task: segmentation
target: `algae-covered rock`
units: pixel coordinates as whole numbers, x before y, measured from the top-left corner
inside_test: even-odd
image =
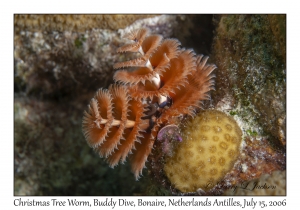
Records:
[[[232,95],[235,101],[235,105],[231,113],[240,115],[249,126],[247,129],[250,133],[254,131],[260,135],[270,135],[275,142],[279,140],[284,146],[286,138],[285,134],[286,132],[286,85],[285,42],[285,16],[251,15],[222,15],[215,18],[216,28],[213,46],[213,55],[216,61],[218,68],[216,83],[216,98],[220,98],[227,94]],[[222,90],[217,89],[222,86]]]
[[[278,44],[279,42],[280,47],[279,54],[280,52],[284,60],[285,63],[286,61],[286,15],[282,14],[269,14],[268,17],[270,24],[271,29],[273,33],[275,36],[277,43],[275,44]]]

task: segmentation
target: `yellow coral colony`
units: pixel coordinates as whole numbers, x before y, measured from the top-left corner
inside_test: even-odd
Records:
[[[182,131],[183,142],[176,148],[173,156],[166,159],[164,170],[171,183],[178,189],[183,192],[194,192],[200,188],[205,191],[206,191],[214,187],[232,168],[238,156],[242,137],[242,132],[234,119],[219,111],[213,110],[206,110],[201,113],[192,120],[188,122]]]

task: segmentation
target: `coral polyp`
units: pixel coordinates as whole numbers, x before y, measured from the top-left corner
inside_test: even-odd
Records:
[[[175,129],[180,122],[180,118],[185,115],[194,116],[195,110],[201,106],[201,101],[209,99],[209,91],[214,89],[214,84],[212,72],[217,66],[206,64],[208,57],[201,55],[196,56],[194,50],[181,48],[178,40],[174,39],[165,39],[160,35],[149,35],[149,30],[144,28],[127,33],[124,37],[130,40],[130,43],[120,47],[116,52],[132,52],[139,53],[141,56],[131,60],[115,63],[114,68],[119,70],[114,75],[114,80],[120,84],[114,85],[107,90],[100,89],[90,103],[87,110],[84,114],[83,123],[83,132],[88,144],[98,152],[100,156],[106,158],[112,168],[120,162],[124,162],[129,154],[133,154],[130,157],[133,172],[136,178],[141,174],[158,134],[159,130],[162,126],[168,126]],[[165,141],[164,152],[172,154],[171,143]],[[177,130],[172,129],[167,132],[172,132]],[[177,134],[177,140],[181,138]]]
[[[167,176],[173,185],[182,192],[194,192],[198,190],[207,191],[214,187],[232,168],[239,154],[239,149],[241,144],[242,134],[241,130],[233,118],[220,111],[214,110],[207,110],[202,112],[193,119],[186,123],[186,127],[182,129],[182,134],[183,142],[176,148],[172,157],[166,158],[166,163],[164,169]]]

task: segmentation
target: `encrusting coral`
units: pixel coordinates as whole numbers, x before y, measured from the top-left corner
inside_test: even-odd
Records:
[[[242,137],[242,132],[238,125],[232,117],[228,116],[224,113],[216,110],[206,110],[197,115],[194,119],[187,121],[184,128],[182,128],[182,133],[183,143],[179,144],[171,157],[166,158],[166,162],[164,170],[172,185],[173,185],[182,192],[194,192],[198,190],[207,191],[213,188],[232,168],[238,156]]]
[[[160,35],[149,35],[149,30],[145,28],[132,31],[124,36],[132,42],[118,48],[118,52],[137,52],[142,56],[131,60],[114,64],[114,69],[122,69],[115,73],[114,78],[119,84],[110,86],[109,90],[99,89],[91,101],[87,111],[85,111],[82,124],[84,134],[89,145],[95,149],[100,155],[106,158],[111,167],[115,166],[119,161],[124,162],[128,154],[134,153],[130,156],[133,173],[137,179],[140,174],[151,151],[159,129],[164,125],[175,124],[179,124],[180,117],[187,115],[193,116],[196,108],[201,107],[201,101],[209,99],[208,92],[213,89],[214,84],[212,72],[217,66],[205,64],[209,58],[202,55],[196,56],[193,50],[181,48],[178,40],[174,39],[165,39]]]

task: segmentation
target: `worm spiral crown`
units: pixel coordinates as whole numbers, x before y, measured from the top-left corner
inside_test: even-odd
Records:
[[[174,39],[165,39],[160,35],[149,35],[149,29],[142,28],[131,32],[123,36],[132,42],[123,46],[116,50],[121,53],[126,52],[138,52],[141,56],[135,59],[123,62],[115,63],[114,68],[119,70],[115,73],[114,78],[119,84],[111,85],[108,90],[100,89],[91,100],[87,111],[84,112],[83,125],[83,132],[88,143],[102,157],[106,158],[111,167],[117,165],[119,161],[124,162],[129,153],[133,172],[136,178],[141,174],[154,143],[157,133],[162,125],[177,124],[179,116],[195,114],[195,110],[201,106],[201,101],[209,99],[208,92],[214,88],[214,84],[212,72],[217,66],[205,64],[209,58],[202,55],[196,56],[193,50],[180,48],[180,44],[178,40]]]

